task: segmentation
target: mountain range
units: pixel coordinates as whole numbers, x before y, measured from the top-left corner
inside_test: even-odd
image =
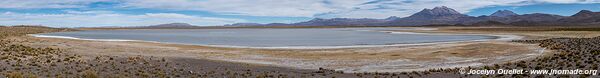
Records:
[[[119,26],[103,27],[90,27],[93,28],[134,28],[151,29],[169,29],[173,28],[177,29],[194,28],[202,28],[202,26],[197,26],[186,23],[168,23],[166,24],[151,25],[147,26]]]
[[[493,13],[489,15],[479,16],[470,16],[462,14],[451,8],[444,6],[440,6],[432,9],[424,9],[421,11],[407,17],[402,18],[394,16],[389,17],[384,19],[356,18],[333,18],[329,19],[317,18],[307,21],[287,24],[285,23],[272,23],[268,24],[248,23],[240,23],[224,25],[225,26],[419,26],[442,25],[501,25],[524,26],[552,25],[600,25],[600,12],[594,12],[587,10],[583,10],[571,16],[563,16],[551,14],[538,13],[528,14],[524,14],[520,15],[513,12],[509,10],[500,10]]]

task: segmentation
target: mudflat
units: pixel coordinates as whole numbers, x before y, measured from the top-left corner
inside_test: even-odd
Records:
[[[534,44],[528,44],[511,42],[507,40],[470,41],[415,45],[378,47],[358,48],[320,49],[266,49],[244,48],[230,48],[190,45],[170,44],[146,42],[124,41],[117,42],[95,41],[64,39],[25,37],[30,40],[34,40],[45,41],[45,43],[33,44],[31,45],[50,46],[68,49],[75,53],[87,55],[108,55],[131,56],[139,55],[143,56],[188,58],[199,59],[203,59],[228,62],[234,62],[264,66],[285,67],[295,69],[313,69],[324,68],[347,72],[397,72],[421,70],[425,70],[437,68],[446,68],[487,65],[512,61],[534,57],[541,55],[544,50]],[[406,32],[426,32],[451,33],[458,30],[448,30],[445,28],[437,28],[437,30],[415,30]],[[493,34],[484,32],[476,34]],[[505,35],[513,35],[511,34],[502,34]]]

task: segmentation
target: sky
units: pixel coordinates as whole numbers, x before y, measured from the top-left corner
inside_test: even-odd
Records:
[[[405,17],[417,12],[425,8],[433,8],[437,6],[446,6],[454,9],[462,13],[473,16],[488,15],[498,10],[511,10],[518,14],[541,13],[545,13],[569,16],[574,14],[581,10],[600,11],[600,0],[1,0],[0,5],[0,25],[41,25],[55,27],[88,27],[111,26],[143,26],[168,23],[188,23],[193,25],[206,26],[213,26],[236,23],[289,23],[305,21],[315,18],[375,18],[380,19],[392,16]]]

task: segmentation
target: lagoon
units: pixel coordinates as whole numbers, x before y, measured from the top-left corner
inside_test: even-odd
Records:
[[[37,34],[37,36],[56,37],[94,40],[117,41],[124,41],[133,40],[183,44],[219,46],[238,47],[254,47],[258,48],[281,47],[293,48],[304,47],[334,47],[357,46],[376,46],[383,45],[406,44],[445,42],[477,40],[493,39],[498,38],[494,36],[480,35],[450,34],[429,34],[407,33],[396,33],[384,32],[382,31],[399,30],[411,30],[411,28],[292,28],[286,29],[264,28],[259,28],[255,29],[147,29],[125,30],[93,30],[69,32],[61,32]]]

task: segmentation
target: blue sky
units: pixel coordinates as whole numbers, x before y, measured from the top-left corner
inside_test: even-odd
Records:
[[[316,18],[385,18],[391,16],[405,17],[417,12],[425,8],[432,8],[438,6],[445,6],[456,9],[459,12],[473,16],[488,15],[498,10],[511,10],[519,14],[540,13],[559,14],[557,15],[569,16],[581,10],[585,10],[600,11],[600,0],[1,0],[0,5],[0,25],[42,25],[56,27],[86,27],[109,26],[141,26],[177,22],[205,26],[210,26],[237,23],[288,23],[304,21]]]

